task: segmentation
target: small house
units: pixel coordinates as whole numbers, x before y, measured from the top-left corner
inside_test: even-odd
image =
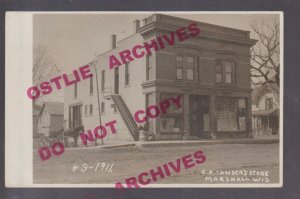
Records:
[[[253,131],[255,135],[264,135],[277,134],[279,129],[279,87],[275,84],[271,83],[267,83],[267,84],[262,85],[254,89],[252,93],[252,117]]]
[[[48,137],[52,134],[55,133],[60,130],[63,129],[64,111],[64,105],[63,103],[55,102],[45,102],[43,105],[41,110],[39,114],[38,127],[38,133],[44,135],[42,136]]]

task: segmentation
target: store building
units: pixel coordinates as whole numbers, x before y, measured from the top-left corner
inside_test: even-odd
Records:
[[[145,109],[150,105],[159,104],[162,100],[182,95],[182,107],[178,109],[173,105],[168,109],[167,113],[146,121],[149,131],[155,134],[155,140],[205,139],[218,138],[252,137],[251,110],[251,98],[250,49],[257,41],[250,38],[250,32],[185,19],[161,14],[153,14],[143,20],[142,25],[139,20],[134,21],[134,34],[118,42],[114,34],[111,38],[111,49],[105,53],[98,55],[96,60],[90,63],[90,68],[94,75],[90,80],[85,80],[65,89],[65,101],[64,112],[67,128],[74,128],[79,125],[83,125],[87,129],[93,129],[100,124],[113,120],[117,120],[117,133],[109,136],[105,139],[120,140],[137,140],[139,123],[135,121],[133,116],[136,111]],[[201,31],[199,35],[174,44],[156,52],[153,50],[151,54],[127,63],[113,69],[109,69],[109,57],[117,54],[125,49],[131,49],[138,44],[149,43],[160,35],[169,34],[179,28],[186,27],[192,23],[197,23]],[[101,123],[99,117],[96,78],[98,79],[99,101]]]

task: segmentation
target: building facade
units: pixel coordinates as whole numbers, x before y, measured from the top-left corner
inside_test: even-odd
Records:
[[[250,39],[250,32],[209,24],[161,14],[154,14],[142,20],[142,26],[138,20],[134,21],[134,34],[118,42],[113,34],[111,38],[111,49],[103,54],[98,55],[96,60],[90,63],[90,68],[94,75],[90,80],[85,80],[77,83],[72,86],[65,88],[65,102],[64,111],[66,127],[71,128],[82,125],[87,129],[93,129],[97,126],[113,120],[117,121],[116,128],[118,133],[114,134],[109,133],[106,139],[119,140],[138,140],[138,128],[141,124],[136,122],[133,116],[138,110],[145,110],[148,106],[158,104],[164,100],[181,95],[182,108],[177,108],[173,105],[163,114],[156,118],[147,118],[146,122],[148,131],[153,133],[156,140],[201,139],[237,137],[252,137],[251,106],[250,47],[255,44],[256,40]],[[110,69],[108,65],[110,56],[115,55],[124,50],[131,49],[137,44],[150,43],[154,39],[164,34],[169,34],[179,28],[186,27],[192,23],[197,23],[201,30],[199,35],[181,42],[178,42],[159,51],[153,50],[151,54],[124,64],[116,68]],[[97,82],[99,93],[99,106],[97,95]]]
[[[59,102],[45,102],[43,104],[39,114],[37,128],[38,134],[47,137],[51,136],[51,134],[55,134],[59,131],[63,129],[64,111],[64,104]]]
[[[279,88],[276,84],[272,83],[268,83],[255,88],[252,94],[252,121],[253,131],[255,135],[265,135],[278,134],[279,130]]]

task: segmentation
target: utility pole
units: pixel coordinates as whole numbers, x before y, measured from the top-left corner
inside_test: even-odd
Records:
[[[99,91],[98,80],[98,76],[96,66],[96,55],[95,53],[94,62],[93,60],[93,65],[95,72],[96,78],[97,94],[98,107],[99,121],[100,126],[102,125],[101,121],[101,117],[100,102]],[[95,144],[97,147],[97,139],[95,136]],[[101,140],[101,144],[104,145],[104,142],[102,138]],[[102,136],[102,129],[101,131],[101,138]]]

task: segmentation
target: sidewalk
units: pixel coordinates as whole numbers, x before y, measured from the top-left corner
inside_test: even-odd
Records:
[[[270,138],[266,139],[256,139],[245,138],[241,139],[220,139],[210,140],[212,139],[206,140],[189,140],[169,141],[164,141],[144,142],[138,142],[137,141],[136,146],[143,147],[153,147],[172,146],[187,146],[204,145],[223,144],[270,144],[279,143],[279,139],[273,138],[275,139]]]
[[[99,142],[97,146],[80,147],[76,148],[68,148],[68,150],[85,149],[98,148],[109,149],[113,148],[132,147],[160,147],[181,146],[191,146],[204,145],[225,144],[274,144],[279,143],[279,139],[278,136],[272,136],[264,137],[258,136],[260,137],[256,137],[253,139],[249,138],[235,139],[214,139],[200,140],[188,140],[158,141],[148,141],[150,142],[139,141],[133,142],[135,141],[127,142],[105,142],[105,145],[101,145]]]

